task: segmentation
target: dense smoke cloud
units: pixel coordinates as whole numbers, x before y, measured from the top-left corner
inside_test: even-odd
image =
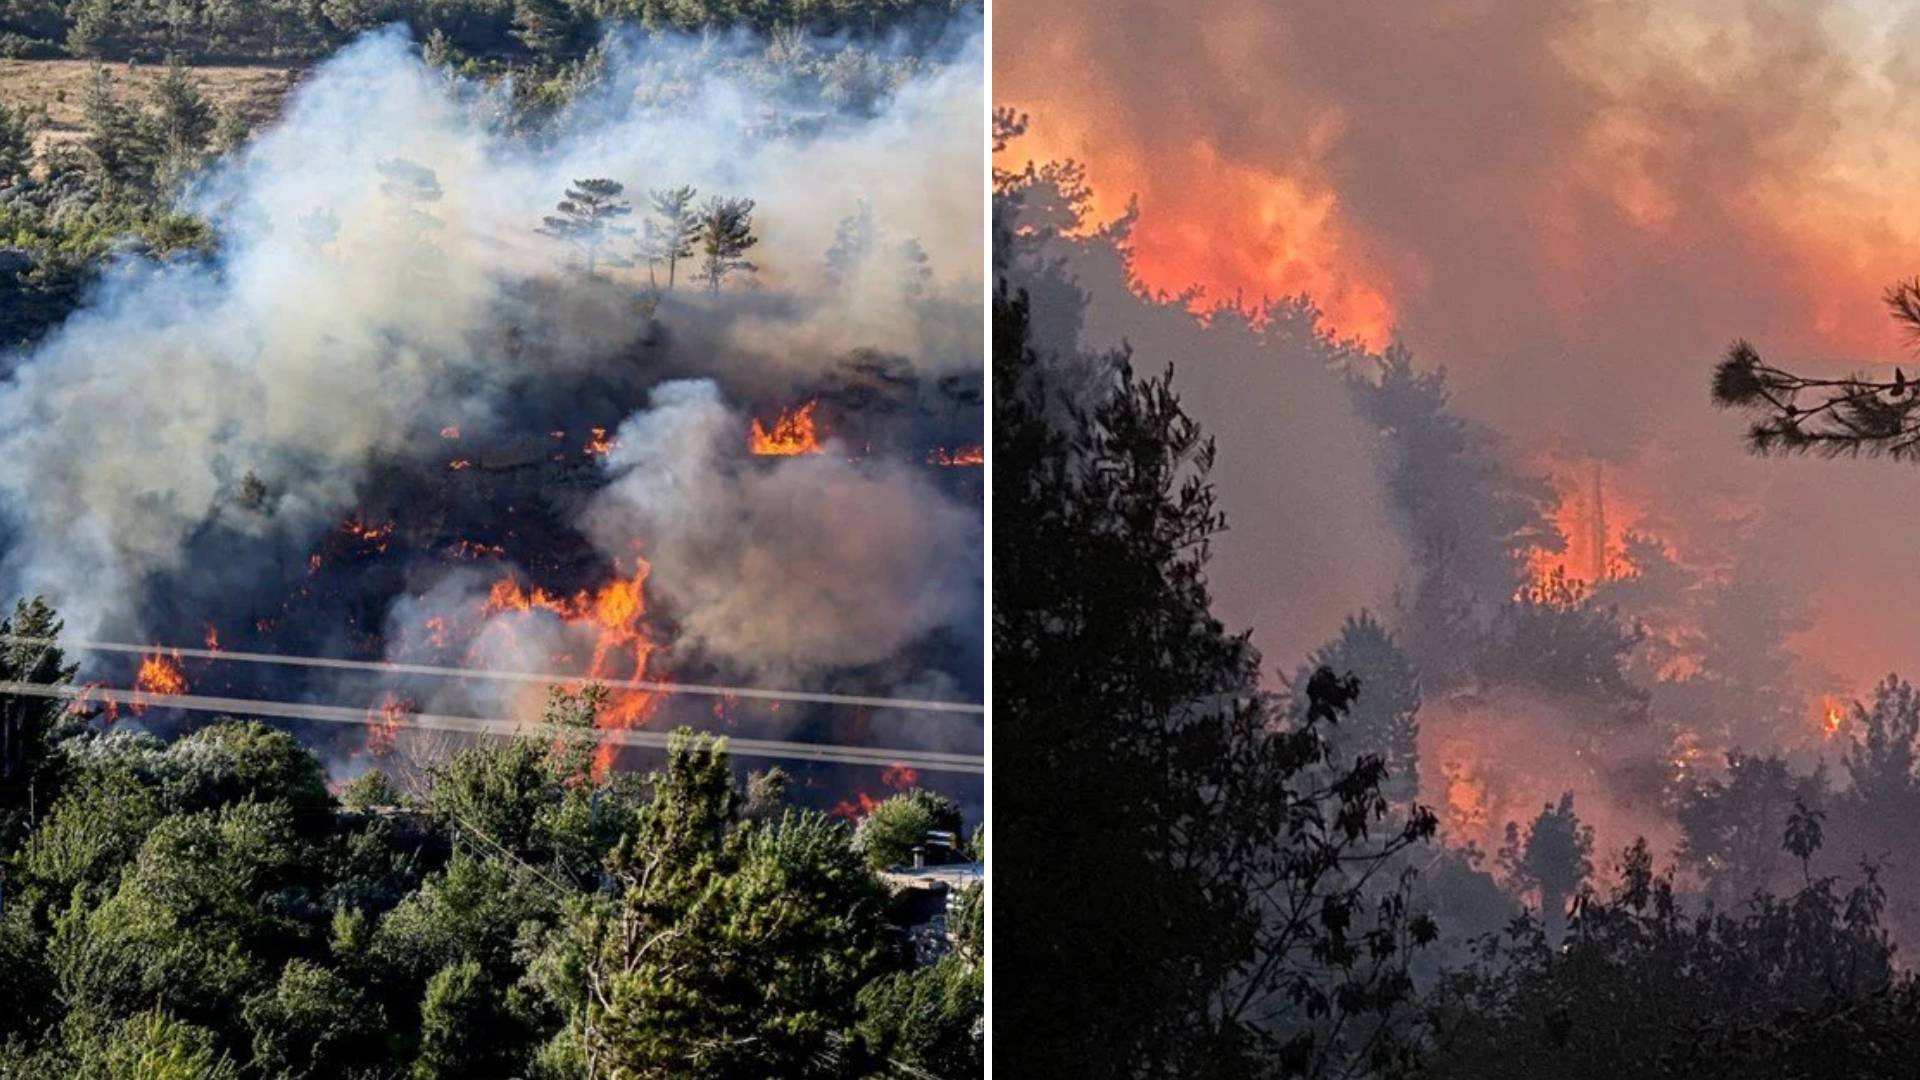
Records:
[[[132,261],[108,273],[91,302],[15,367],[0,395],[0,493],[11,528],[3,571],[11,593],[47,593],[77,634],[157,634],[217,613],[179,610],[248,592],[263,565],[305,562],[303,552],[365,499],[379,463],[445,454],[434,433],[455,426],[469,443],[527,424],[518,414],[571,394],[583,416],[674,374],[708,374],[740,408],[784,407],[799,387],[827,378],[853,349],[880,349],[920,378],[979,372],[980,137],[979,36],[959,31],[951,55],[845,109],[788,99],[786,88],[751,82],[730,65],[748,45],[626,36],[609,46],[599,87],[573,101],[554,132],[532,140],[507,131],[503,93],[462,83],[425,65],[402,33],[376,33],[319,67],[296,93],[283,120],[195,185],[190,202],[217,223],[219,254],[155,265]],[[979,545],[971,509],[897,471],[822,459],[729,476],[689,470],[671,446],[642,450],[654,414],[636,418],[622,462],[662,464],[693,487],[647,489],[631,512],[672,531],[649,554],[701,646],[756,670],[864,662],[959,613],[949,582],[921,585],[938,559],[966,569]],[[565,248],[534,230],[572,180],[602,176],[622,181],[641,216],[648,188],[683,185],[757,200],[757,282],[710,296],[686,278],[651,311],[643,266],[587,278],[564,266]],[[837,223],[865,206],[894,236],[916,240],[925,272],[910,302],[866,303],[833,282],[823,267]],[[715,594],[720,572],[762,587],[755,613]],[[711,413],[742,450],[747,416],[722,408],[710,383]],[[687,545],[731,537],[731,560],[706,562]],[[605,537],[608,560],[629,559],[635,536]],[[830,562],[800,566],[787,546],[805,542]],[[777,590],[783,571],[752,560],[780,563],[813,593]],[[858,530],[855,548],[829,543],[831,530]],[[782,532],[748,538],[728,531],[764,525]]]
[[[1523,463],[1548,454],[1609,461],[1662,500],[1640,512],[1701,564],[1759,563],[1743,546],[1762,505],[1786,522],[1764,532],[1772,582],[1812,592],[1815,622],[1799,647],[1857,687],[1902,662],[1920,582],[1893,560],[1920,532],[1920,516],[1884,493],[1912,475],[1880,463],[1759,462],[1743,455],[1737,424],[1708,410],[1704,384],[1709,363],[1733,336],[1750,336],[1778,360],[1846,365],[1898,357],[1903,345],[1877,304],[1882,286],[1912,272],[1913,228],[1898,210],[1920,167],[1902,135],[1912,114],[1912,62],[1900,44],[1912,21],[1866,3],[1592,4],[1273,5],[1250,0],[1222,0],[1176,11],[1145,3],[1008,7],[998,12],[997,98],[1035,116],[1013,157],[1081,157],[1104,217],[1139,195],[1134,265],[1150,287],[1208,286],[1213,298],[1311,291],[1339,331],[1407,342],[1424,365],[1448,368],[1460,408],[1512,438]],[[1215,377],[1189,363],[1192,389]]]
[[[725,660],[732,669],[759,676],[879,663],[922,635],[977,611],[981,582],[967,554],[979,549],[981,537],[967,510],[941,499],[914,470],[895,464],[864,466],[846,461],[842,445],[829,444],[826,454],[783,458],[771,466],[749,458],[740,439],[744,419],[725,405],[711,381],[676,381],[655,388],[651,409],[624,423],[606,463],[614,482],[597,496],[588,514],[590,532],[610,550],[639,536],[658,594],[681,614],[679,642]]]

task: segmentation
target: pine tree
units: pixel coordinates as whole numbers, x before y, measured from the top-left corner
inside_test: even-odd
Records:
[[[696,192],[692,186],[675,187],[650,191],[651,214],[646,222],[640,248],[642,257],[647,263],[651,280],[655,267],[664,264],[668,275],[668,290],[672,290],[676,282],[678,261],[692,257],[699,221],[692,204]]]
[[[875,247],[877,239],[877,228],[870,204],[861,199],[856,213],[842,220],[837,226],[834,241],[826,255],[827,278],[834,287],[845,287],[856,275]]]
[[[563,53],[572,37],[573,29],[568,9],[557,0],[515,0],[512,35],[530,51],[541,58],[555,58]]]
[[[711,292],[718,292],[725,278],[734,271],[755,272],[758,268],[744,257],[744,253],[759,241],[752,231],[753,199],[711,197],[703,204],[698,219],[698,241],[703,258],[702,275]]]
[[[631,205],[621,198],[625,186],[609,178],[576,180],[567,190],[565,197],[557,205],[558,214],[546,216],[540,232],[577,248],[584,254],[586,274],[593,275],[601,258],[601,250],[611,237],[632,235],[633,229],[615,224],[618,219],[631,213]],[[609,256],[607,261],[614,265],[627,265],[627,260]]]
[[[160,152],[156,135],[149,121],[138,111],[119,100],[114,91],[111,77],[104,67],[96,67],[91,78],[84,108],[87,127],[86,146],[102,179],[111,187],[144,191],[151,186]]]
[[[215,110],[203,95],[196,81],[179,57],[169,59],[167,73],[155,89],[152,101],[157,114],[157,131],[165,169],[175,175],[195,168],[209,147],[218,121]]]
[[[16,108],[0,105],[0,185],[5,185],[27,176],[33,162],[33,118],[25,107]]]

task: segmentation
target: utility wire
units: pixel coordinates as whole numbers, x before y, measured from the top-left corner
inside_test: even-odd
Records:
[[[944,701],[642,680],[609,680],[573,675],[353,660],[274,653],[236,652],[224,650],[0,635],[0,644],[55,645],[69,651],[142,654],[163,653],[171,656],[223,661],[512,682],[580,686],[596,684],[619,690],[635,690],[659,693],[886,708],[910,711],[982,715],[986,709],[980,704]]]
[[[538,733],[542,727],[501,719],[403,712],[385,715],[365,709],[297,702],[147,692],[96,686],[55,685],[15,681],[0,681],[0,693],[26,696],[241,715],[507,736]],[[955,753],[733,737],[723,732],[708,732],[726,737],[731,751],[739,756],[878,766],[900,764],[927,771],[984,774],[984,760],[981,756]],[[666,748],[670,734],[646,730],[595,728],[596,740],[627,746]]]

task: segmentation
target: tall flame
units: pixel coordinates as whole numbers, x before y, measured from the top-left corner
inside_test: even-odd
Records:
[[[139,695],[176,695],[185,693],[188,688],[188,683],[177,657],[161,653],[155,653],[144,656],[135,679],[134,688],[137,694],[132,707],[138,713],[143,713],[150,703],[142,699]]]
[[[537,587],[527,588],[511,575],[492,584],[486,605],[487,614],[539,610],[549,612],[571,626],[590,627],[594,634],[594,650],[585,675],[592,679],[649,679],[647,668],[656,647],[644,623],[646,612],[644,588],[651,566],[637,557],[633,576],[615,580],[595,591],[582,590],[571,596],[551,593]],[[595,723],[605,729],[626,729],[642,725],[658,706],[658,695],[650,691],[624,690],[613,693]],[[595,771],[603,774],[612,764],[616,747],[604,742],[596,752]]]
[[[820,453],[821,449],[816,429],[815,414],[818,400],[811,400],[799,408],[781,413],[770,430],[764,427],[757,418],[753,420],[749,437],[749,448],[753,454],[763,456],[791,456]]]

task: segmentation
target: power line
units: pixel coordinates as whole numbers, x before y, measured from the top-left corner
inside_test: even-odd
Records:
[[[141,654],[163,653],[177,657],[248,663],[511,682],[582,686],[595,683],[613,689],[645,691],[659,693],[886,708],[933,713],[984,714],[985,706],[973,703],[671,682],[646,680],[608,680],[572,675],[355,660],[274,653],[236,652],[224,650],[0,635],[0,643],[53,646],[73,651]]]
[[[0,694],[87,701],[252,716],[458,732],[510,737],[529,733],[528,726],[511,720],[418,713],[377,715],[364,709],[282,701],[144,692],[96,686],[55,685],[15,681],[0,681]],[[942,752],[744,738],[725,735],[731,751],[739,756],[877,766],[900,764],[927,771],[984,774],[984,760],[981,756]],[[595,729],[594,738],[610,743],[659,749],[668,746],[669,733],[632,729]]]

